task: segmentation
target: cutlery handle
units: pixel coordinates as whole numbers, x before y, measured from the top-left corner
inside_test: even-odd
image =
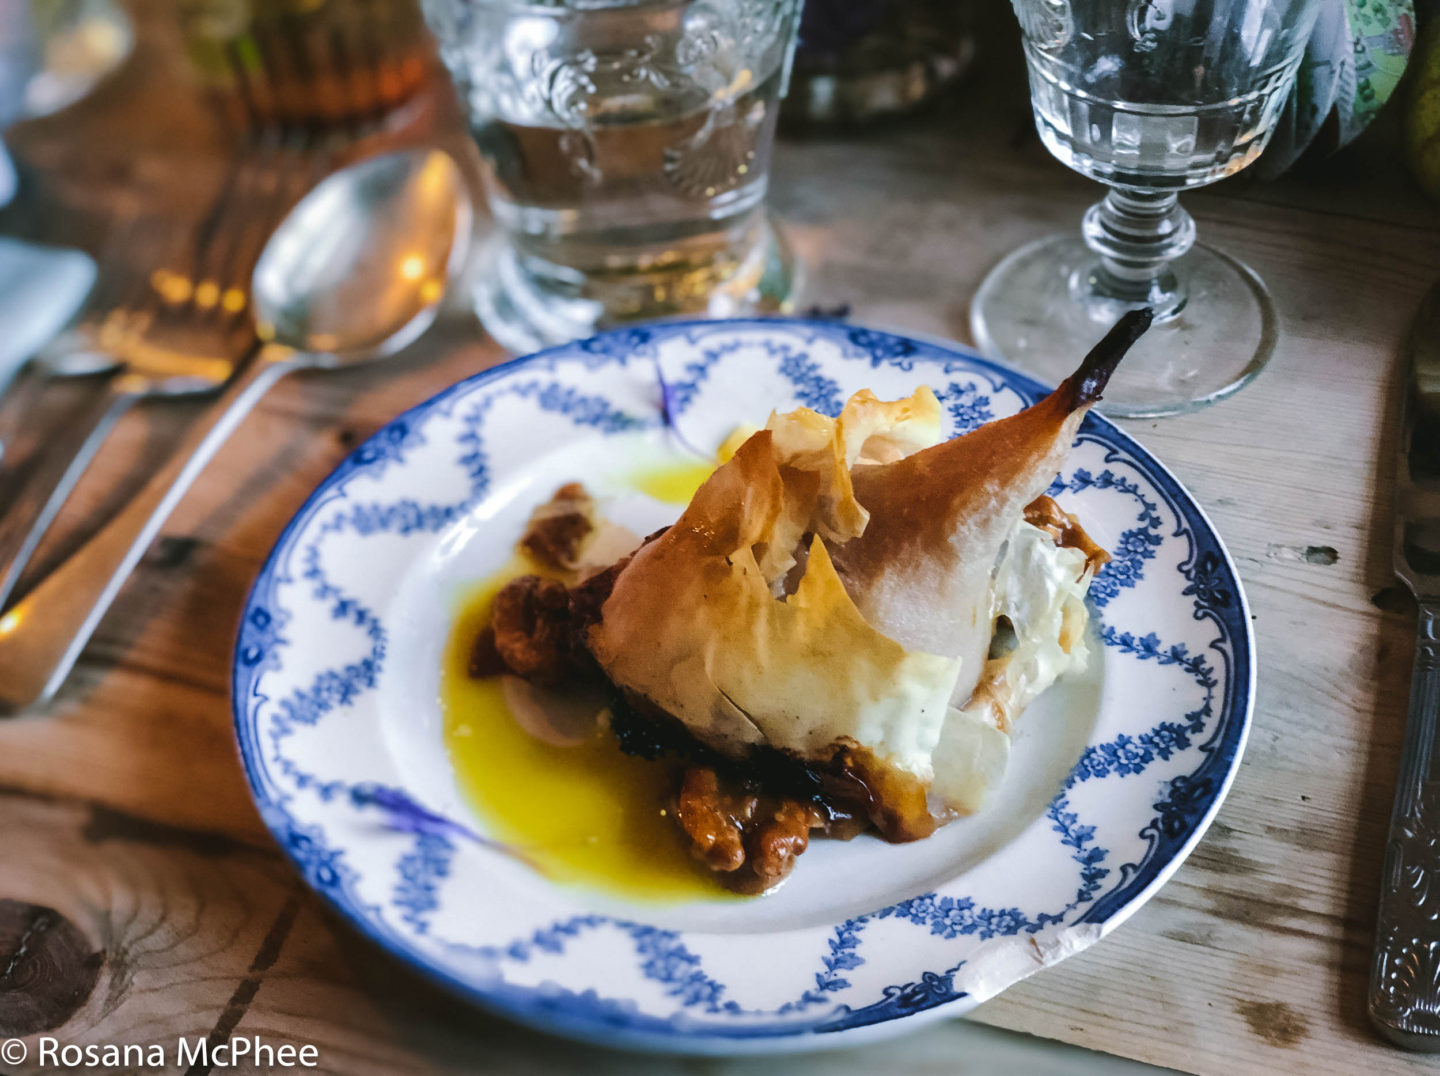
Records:
[[[1387,1038],[1406,1049],[1440,1052],[1440,773],[1436,773],[1437,732],[1440,728],[1440,602],[1420,601],[1416,653],[1397,790],[1386,848],[1369,995],[1369,1013],[1374,1024]]]
[[[118,591],[189,486],[258,400],[279,377],[302,364],[291,351],[268,347],[246,366],[188,432],[177,451],[128,504],[91,539],[0,617],[0,711],[14,712],[49,698],[58,689]]]
[[[122,377],[109,379],[100,397],[75,418],[65,423],[37,454],[36,461],[14,498],[0,508],[0,610],[4,607],[40,541],[117,421],[138,398]]]

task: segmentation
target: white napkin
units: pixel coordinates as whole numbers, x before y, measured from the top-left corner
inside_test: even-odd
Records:
[[[0,392],[5,387],[18,369],[38,350],[57,335],[75,315],[93,284],[96,268],[92,259],[82,252],[51,247],[0,237]]]

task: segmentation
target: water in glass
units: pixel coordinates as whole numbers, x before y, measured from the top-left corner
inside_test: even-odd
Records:
[[[744,308],[773,261],[775,239],[762,211],[773,135],[793,41],[798,0],[617,0],[530,6],[485,0],[426,0],[425,10],[464,101],[486,168],[490,206],[502,235],[492,249],[478,298],[486,325],[514,347],[555,342],[613,321],[686,312],[730,313]]]

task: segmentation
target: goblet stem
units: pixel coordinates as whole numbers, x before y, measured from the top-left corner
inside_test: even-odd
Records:
[[[1175,192],[1121,190],[1113,187],[1104,199],[1087,210],[1081,227],[1085,242],[1098,259],[1087,271],[1079,271],[1071,282],[1072,296],[1090,306],[1105,308],[1105,317],[1129,307],[1149,306],[1159,322],[1179,315],[1188,298],[1184,282],[1173,270],[1170,264],[1190,250],[1195,240],[1195,224],[1190,214],[1180,206]]]

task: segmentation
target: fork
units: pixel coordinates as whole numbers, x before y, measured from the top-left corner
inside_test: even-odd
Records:
[[[387,28],[373,19],[360,19],[356,42],[337,35],[318,56],[300,55],[269,31],[258,36],[259,65],[233,41],[226,54],[237,87],[242,136],[253,152],[240,155],[214,208],[194,233],[189,270],[156,269],[139,289],[107,304],[92,302],[93,315],[34,365],[53,376],[114,371],[102,394],[41,457],[24,486],[0,516],[0,610],[5,607],[41,539],[118,419],[141,398],[212,391],[220,387],[256,345],[248,310],[248,274],[279,214],[348,150],[383,127],[395,101],[387,99],[387,86],[401,76],[364,61],[383,52],[376,36]],[[332,114],[298,122],[288,121],[280,104],[284,91],[316,86],[326,72],[344,89],[345,102],[332,101]],[[310,165],[265,169],[267,160],[290,154]],[[294,190],[284,180],[298,177],[304,185]],[[266,212],[250,212],[258,201]]]
[[[220,388],[256,345],[246,289],[249,273],[271,226],[298,192],[291,189],[294,170],[283,167],[283,156],[295,149],[278,130],[258,132],[252,149],[237,156],[227,174],[221,193],[194,231],[178,243],[180,259],[173,269],[164,258],[148,275],[114,285],[79,326],[36,359],[42,372],[57,376],[113,370],[96,400],[45,445],[24,483],[0,516],[0,609],[11,596],[37,546],[120,416],[143,398],[209,392]],[[121,234],[139,234],[136,220]]]
[[[288,54],[274,33],[259,36],[260,64],[232,41],[225,59],[232,69],[238,96],[241,138],[252,152],[238,155],[223,193],[193,236],[187,270],[156,269],[136,296],[98,308],[95,315],[35,365],[52,374],[69,375],[114,370],[101,395],[43,456],[13,502],[0,513],[0,610],[4,610],[38,544],[116,422],[136,401],[150,396],[212,391],[224,384],[258,346],[245,291],[254,262],[282,212],[361,141],[384,127],[396,101],[387,98],[386,85],[400,75],[363,62],[381,52],[377,38],[387,27],[361,19],[358,46],[335,35],[319,56]],[[283,89],[311,86],[327,70],[350,99],[330,115],[289,121],[280,106]]]

